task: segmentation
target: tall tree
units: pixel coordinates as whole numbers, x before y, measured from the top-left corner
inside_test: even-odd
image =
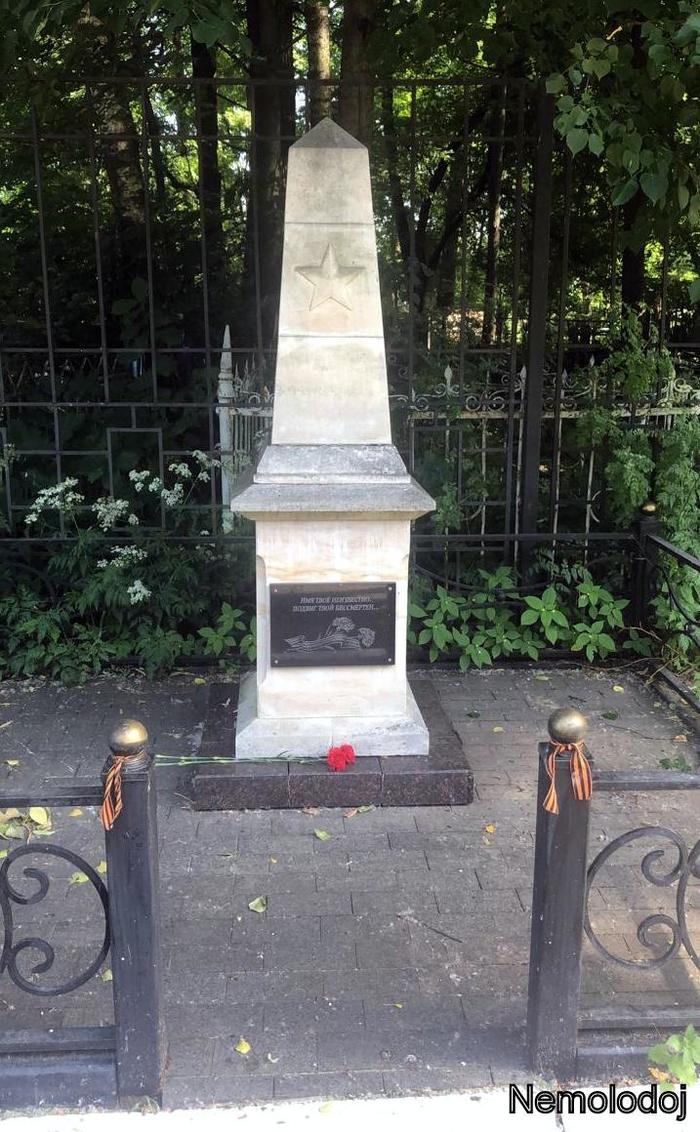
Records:
[[[217,86],[212,80],[216,77],[217,63],[215,50],[191,36],[191,50],[192,72],[195,83],[199,160],[199,178],[201,194],[202,222],[208,281],[212,285],[209,290],[210,301],[215,307],[209,311],[215,317],[220,313],[216,309],[224,298],[224,256],[221,202],[221,179],[218,157],[219,132]]]
[[[371,145],[374,117],[374,89],[372,82],[375,76],[370,62],[369,41],[377,25],[378,13],[378,0],[345,0],[343,7],[339,120],[344,128],[367,146]]]
[[[304,6],[308,59],[308,72],[310,96],[309,113],[311,127],[331,113],[332,95],[331,86],[317,80],[329,80],[331,76],[331,24],[329,3],[325,0],[306,0]]]
[[[295,91],[292,53],[294,0],[247,0],[246,7],[248,33],[252,46],[250,73],[253,83],[250,95],[253,130],[251,164],[251,205],[249,212],[245,273],[249,296],[248,311],[254,311],[255,293],[250,287],[256,282],[259,291],[262,344],[269,347],[275,334],[281,263],[284,190],[287,151],[295,136]]]

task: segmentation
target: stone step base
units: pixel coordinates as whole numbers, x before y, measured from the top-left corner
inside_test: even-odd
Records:
[[[212,712],[205,726],[201,747],[201,764],[194,767],[190,784],[192,803],[196,810],[274,809],[297,808],[314,805],[328,807],[446,805],[463,805],[473,801],[473,774],[461,741],[449,722],[430,680],[417,676],[410,679],[412,690],[430,735],[430,753],[426,756],[361,757],[343,772],[332,772],[323,760],[295,761],[280,760],[213,762],[207,759],[233,756],[234,736],[229,724],[232,712]]]

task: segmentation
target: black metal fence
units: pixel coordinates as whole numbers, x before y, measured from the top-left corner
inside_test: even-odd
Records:
[[[158,849],[155,781],[151,756],[138,752],[123,766],[123,809],[113,829],[105,833],[106,877],[79,854],[52,842],[32,840],[10,849],[0,864],[0,987],[5,979],[24,994],[38,998],[45,1003],[77,991],[96,977],[108,959],[114,1007],[114,1023],[104,1026],[43,1025],[40,1029],[3,1029],[0,1035],[0,1105],[8,1109],[29,1106],[112,1104],[130,1105],[145,1098],[160,1103],[164,1048],[160,1008],[158,878]],[[78,971],[58,982],[49,975],[57,957],[49,915],[42,926],[41,906],[53,887],[48,863],[64,862],[91,886],[97,898],[99,940]],[[1,808],[101,806],[103,783],[75,781],[32,793],[1,791]],[[70,926],[76,943],[95,935],[93,923],[81,930],[77,923]],[[115,747],[104,772],[122,751]],[[23,921],[28,908],[34,913],[29,926]]]
[[[129,492],[128,471],[142,467],[167,480],[169,466],[197,448],[219,458],[222,466],[193,492],[184,517],[162,510],[142,522],[179,539],[250,540],[246,525],[232,526],[226,511],[232,484],[271,416],[284,171],[287,147],[310,123],[307,85],[234,78],[156,78],[73,81],[24,89],[5,86],[0,115],[0,170],[9,190],[4,206],[5,275],[0,288],[0,436],[5,540],[27,542],[26,514],[38,490],[75,476],[90,502],[102,495]],[[456,81],[415,79],[374,85],[371,153],[394,433],[409,465],[438,499],[438,514],[419,528],[426,537],[440,534],[449,556],[463,535],[482,556],[487,545],[515,560],[521,535],[601,530],[601,471],[595,451],[574,442],[573,427],[583,411],[611,401],[592,364],[606,355],[605,332],[617,307],[624,234],[621,220],[607,204],[592,157],[574,164],[552,134],[553,101],[526,81],[489,77]],[[642,404],[614,403],[621,420],[657,429],[700,409],[697,316],[674,281],[674,264],[682,252],[671,238],[655,249],[656,273],[647,283],[662,343],[670,347],[676,365]],[[291,106],[287,130],[270,133],[268,102],[283,98]],[[37,541],[74,535],[60,514]],[[423,560],[433,570],[436,554],[421,550]]]
[[[644,995],[644,973],[666,970],[680,956],[700,973],[700,943],[694,897],[700,877],[700,840],[688,842],[678,831],[658,824],[631,829],[611,840],[591,858],[590,813],[598,794],[683,792],[700,790],[700,774],[677,771],[607,771],[596,768],[589,752],[585,752],[592,767],[593,801],[576,799],[572,787],[569,749],[555,755],[554,777],[560,812],[546,812],[544,804],[552,780],[548,767],[553,745],[544,742],[539,749],[539,766],[527,1036],[532,1070],[565,1083],[646,1066],[648,1049],[659,1031],[683,1029],[688,1023],[700,1024],[700,996],[697,978],[686,977],[685,1002],[678,1005],[632,1005],[611,1005],[581,1008],[581,965],[587,961],[585,944],[608,965],[637,972],[635,989]],[[610,942],[596,924],[596,914],[591,905],[591,893],[605,867],[617,867],[625,874],[619,885],[631,894],[635,881],[624,851],[629,845],[645,850],[639,865],[643,879],[653,892],[673,892],[673,909],[662,911],[647,901],[635,930],[640,953],[612,951]],[[552,742],[568,742],[571,737],[560,734],[552,717]]]

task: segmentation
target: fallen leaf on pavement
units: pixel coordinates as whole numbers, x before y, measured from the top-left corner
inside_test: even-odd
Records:
[[[316,816],[321,812],[319,807],[308,806],[310,807],[304,807],[301,812],[308,816]]]
[[[88,882],[88,878],[86,874],[78,871],[73,873],[69,880],[69,884],[73,885],[76,884],[83,884]]]
[[[17,759],[5,759],[5,763],[8,767],[12,768],[16,767],[20,765],[20,761]]]
[[[368,805],[363,805],[357,808],[357,812],[362,814],[373,811],[376,807],[372,804],[366,804]]]
[[[206,683],[206,679],[202,677],[196,677],[193,681],[194,685],[199,685],[197,686],[205,685]]]
[[[625,690],[623,686],[619,684],[615,684],[614,686],[613,684],[612,690],[617,693],[624,693]]]
[[[688,742],[688,735],[681,733],[674,736],[674,742]]]
[[[113,982],[113,975],[112,970],[108,968],[103,971],[100,976],[101,981],[105,983]]]
[[[344,818],[352,818],[358,814],[358,808],[353,808],[348,810],[344,811]]]
[[[490,822],[486,824],[484,828],[486,833],[490,834],[494,834],[496,828],[495,824]]]
[[[83,811],[80,807],[76,807],[71,809],[69,813],[69,817],[77,818],[83,815]]]
[[[34,806],[29,808],[28,815],[32,822],[41,828],[45,828],[50,825],[50,821],[51,821],[49,812],[46,808],[39,806]]]
[[[505,729],[501,726],[494,726],[493,728],[493,732],[496,733],[502,733]]]
[[[267,908],[267,898],[264,896],[260,896],[255,898],[248,903],[248,908],[252,911],[261,914],[265,912]]]
[[[101,860],[96,867],[97,873],[101,875],[106,875],[107,871],[107,864],[105,860]]]
[[[234,1047],[235,1051],[242,1055],[247,1055],[251,1051],[252,1047],[248,1041],[243,1037],[241,1037]]]
[[[314,836],[317,840],[326,842],[332,838],[332,834],[327,831],[320,829],[314,829]]]

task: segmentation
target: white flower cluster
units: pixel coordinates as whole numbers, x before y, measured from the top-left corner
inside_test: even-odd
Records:
[[[103,497],[96,501],[92,508],[97,517],[98,524],[103,531],[108,531],[129,514],[130,507],[128,500]],[[136,516],[129,516],[130,523],[132,518],[138,523]]]
[[[40,514],[44,511],[51,510],[56,510],[66,515],[72,514],[78,506],[84,502],[84,496],[73,489],[78,486],[78,479],[69,477],[57,485],[40,490],[25,518],[25,524],[31,525],[37,522]]]
[[[138,579],[128,586],[127,591],[132,605],[138,604],[148,599],[151,595],[151,591],[144,585],[142,581]]]
[[[110,548],[111,560],[103,559],[98,560],[97,567],[101,569],[105,569],[109,566],[114,566],[118,568],[122,568],[136,562],[146,560],[148,556],[144,549],[129,545],[127,546],[114,546]]]
[[[210,478],[210,473],[213,468],[221,467],[221,461],[212,458],[207,454],[200,450],[194,450],[191,457],[199,464],[200,469],[196,477],[197,480],[203,482],[209,482]]]
[[[170,472],[182,479],[192,479],[192,472],[188,465],[184,463],[171,463],[168,469]]]
[[[164,504],[168,507],[175,507],[182,503],[184,499],[184,488],[182,482],[176,482],[172,489],[163,488],[161,491],[161,498]]]
[[[135,490],[138,492],[142,491],[151,474],[147,471],[141,471],[131,470],[129,473],[129,480],[133,485]]]

